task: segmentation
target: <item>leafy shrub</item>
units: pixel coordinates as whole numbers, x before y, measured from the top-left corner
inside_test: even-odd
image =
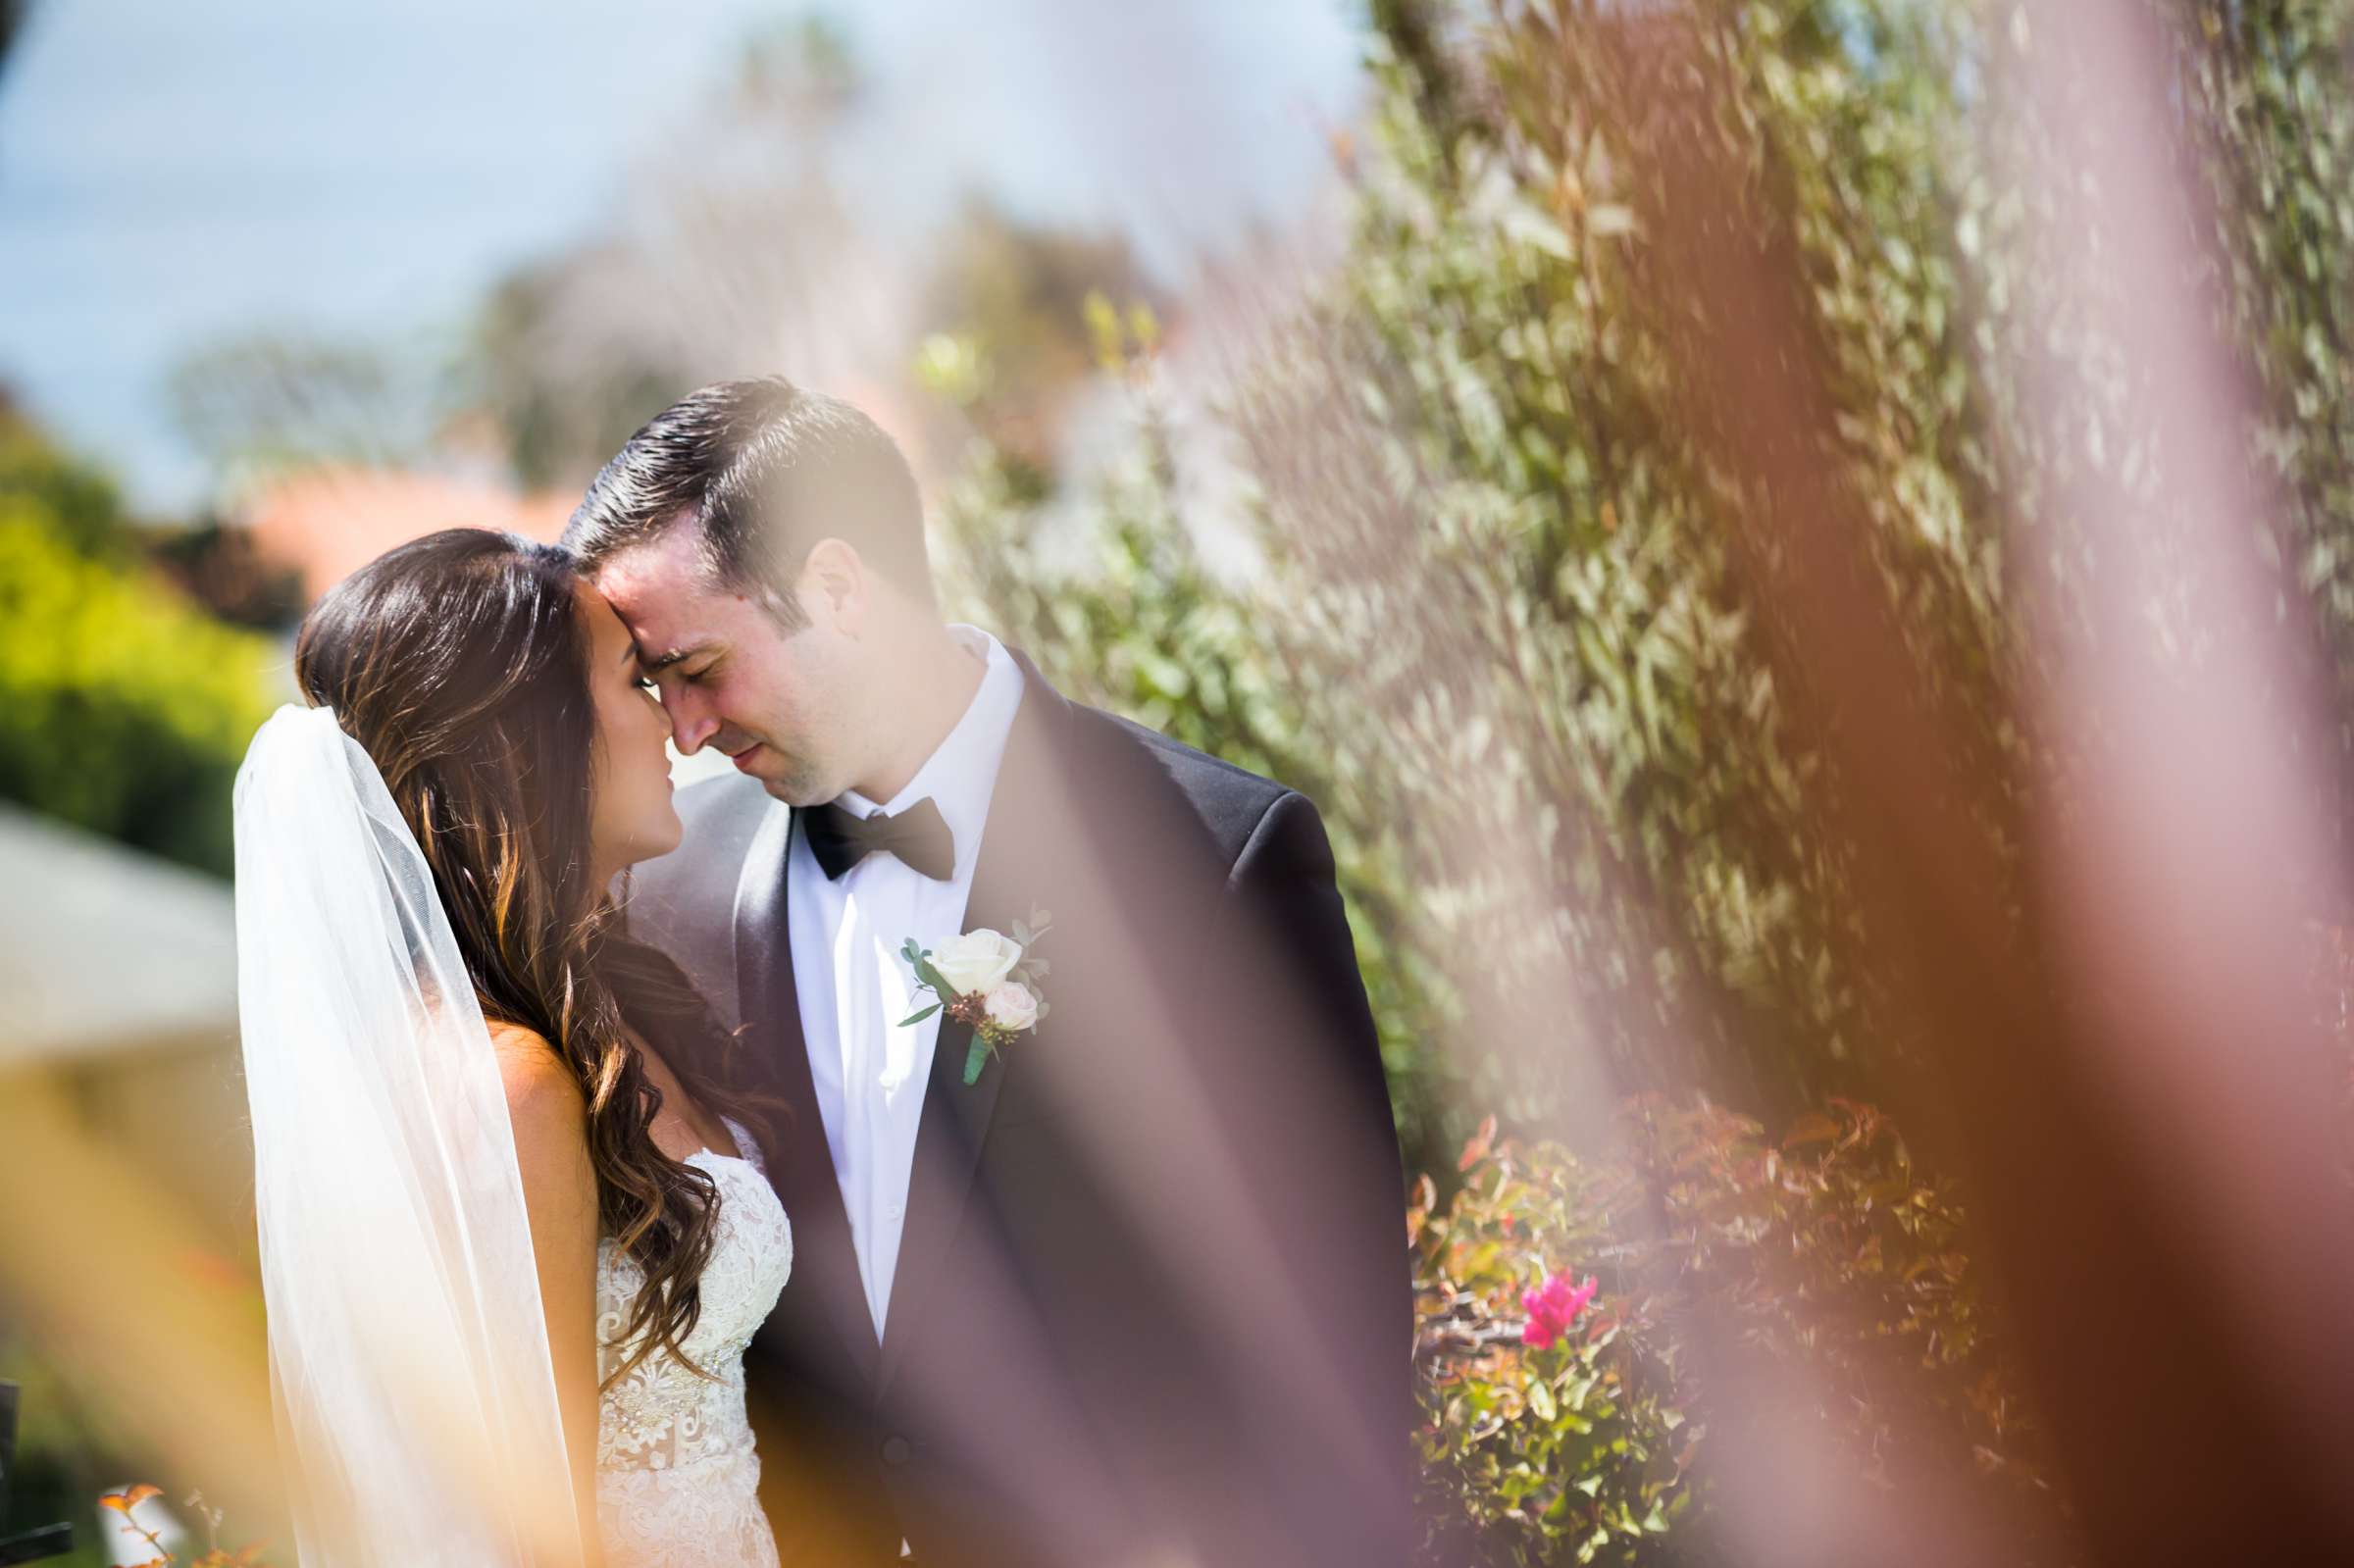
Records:
[[[1324,815],[1409,1164],[1423,1164],[1454,1143],[1440,1124],[1450,1087],[1439,1080],[1443,1063],[1430,1050],[1438,979],[1412,938],[1425,908],[1401,874],[1397,850],[1405,825],[1386,801],[1387,774],[1349,767],[1330,753],[1304,711],[1304,673],[1286,663],[1283,646],[1263,633],[1268,607],[1212,570],[1178,509],[1168,433],[1145,396],[1140,436],[1084,493],[1091,548],[1074,561],[1038,547],[1043,512],[1053,504],[1052,478],[1013,451],[979,441],[938,508],[934,550],[951,613],[984,622],[1030,654],[1057,688],[1308,793]],[[1115,323],[1101,352],[1115,360],[1129,351]]]
[[[105,475],[58,450],[35,427],[0,403],[0,508],[26,506],[43,515],[60,539],[78,553],[96,559],[126,561],[134,553],[135,539],[116,487]]]
[[[2082,339],[2017,174],[2064,146],[2035,105],[1990,89],[2019,56],[2060,46],[2020,8],[1944,0],[1714,0],[1674,7],[1400,1],[1375,7],[1371,111],[1341,147],[1355,193],[1348,250],[1282,329],[1208,391],[1205,438],[1178,457],[1149,420],[1104,479],[1040,473],[984,447],[946,521],[991,558],[979,597],[1053,673],[1116,671],[1088,695],[1308,790],[1326,810],[1369,969],[1400,1008],[1384,1014],[1407,1120],[1436,1126],[1456,1113],[1411,1099],[1428,1083],[1532,1127],[1591,1100],[1561,1064],[1599,1059],[1626,1087],[1693,1085],[1776,1117],[1875,1087],[1872,1056],[1905,1065],[1918,1048],[1863,963],[1851,794],[1762,651],[1787,606],[1773,583],[1735,571],[1725,541],[1785,525],[1776,497],[1741,485],[1679,394],[1694,347],[1725,340],[1695,300],[1664,295],[1644,210],[1645,148],[1686,133],[1719,138],[1753,178],[1719,220],[1728,246],[1785,240],[1806,287],[1802,333],[1820,347],[1829,423],[1809,458],[1861,503],[1874,582],[1909,638],[1909,677],[1956,717],[1957,743],[2025,810],[2065,814],[2066,757],[2031,754],[2029,712],[2051,672],[2019,606],[2069,613],[2118,561],[2084,546],[2065,498],[2081,464],[2146,471],[2152,531],[2180,523],[2123,349]],[[2256,396],[2247,434],[2281,504],[2249,525],[2288,619],[2311,618],[2354,691],[2354,203],[2341,177],[2354,129],[2344,58],[2350,0],[2269,7],[2190,0],[2164,10],[2183,220],[2215,253],[2203,288]],[[1033,563],[1024,546],[1078,502],[1109,518],[1100,594]],[[1268,563],[1254,581],[1201,584],[1187,531],[1248,531]],[[1725,90],[1702,111],[1621,69],[1642,58],[1706,58]],[[2199,582],[2170,582],[2162,642],[2195,651],[2218,608]],[[1968,852],[2008,876],[2023,840],[2003,823],[1970,822]],[[1579,1050],[1500,1051],[1555,1028]],[[1167,602],[1163,624],[1122,615]]]
[[[1720,1456],[1797,1442],[1858,1483],[1917,1497],[1959,1486],[1979,1517],[2004,1516],[2022,1562],[2067,1561],[2067,1526],[2040,1443],[1988,1321],[1982,1274],[1962,1249],[1962,1213],[1949,1187],[1922,1177],[1883,1115],[1851,1101],[1801,1119],[1776,1142],[1756,1122],[1704,1100],[1688,1106],[1648,1094],[1623,1105],[1609,1157],[1584,1161],[1558,1145],[1494,1142],[1491,1121],[1463,1152],[1464,1185],[1443,1211],[1425,1176],[1408,1219],[1417,1251],[1417,1344],[1427,1561],[1433,1565],[1682,1562],[1707,1539]],[[1564,1303],[1534,1294],[1550,1277],[1591,1276],[1597,1291],[1558,1339],[1529,1328]]]
[[[0,796],[176,860],[227,875],[231,865],[230,794],[242,750],[271,706],[268,667],[279,658],[264,637],[222,626],[136,566],[83,553],[37,494],[0,488]]]

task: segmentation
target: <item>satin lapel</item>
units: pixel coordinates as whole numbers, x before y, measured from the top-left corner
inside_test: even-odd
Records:
[[[1020,1057],[1035,1041],[1025,1035],[987,1061],[976,1084],[962,1082],[973,1030],[942,1015],[911,1169],[907,1214],[886,1320],[878,1394],[888,1389],[904,1349],[939,1305],[936,1285],[960,1227],[1004,1075],[1021,1071]],[[1055,798],[1053,718],[1063,702],[1023,655],[1014,654],[1026,681],[995,783],[962,929],[1008,932],[1037,907],[1053,908],[1051,890],[1041,884],[1047,872],[1041,806]]]
[[[735,919],[741,1016],[760,1032],[758,1056],[770,1064],[776,1088],[793,1108],[794,1120],[781,1157],[771,1157],[772,1183],[786,1207],[794,1238],[794,1263],[787,1288],[786,1300],[816,1298],[845,1357],[865,1380],[875,1374],[879,1348],[861,1290],[857,1259],[814,1089],[799,1007],[789,932],[787,861],[791,842],[792,812],[772,803],[747,851],[739,885]]]

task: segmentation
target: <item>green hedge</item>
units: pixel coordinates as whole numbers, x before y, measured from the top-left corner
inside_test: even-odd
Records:
[[[186,600],[144,566],[111,488],[20,431],[0,431],[0,796],[174,860],[226,875],[232,869],[230,787],[246,743],[271,707],[281,654],[265,637],[227,627]]]

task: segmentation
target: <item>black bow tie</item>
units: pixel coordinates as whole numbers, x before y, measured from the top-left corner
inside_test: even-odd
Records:
[[[912,869],[937,881],[952,881],[954,866],[952,835],[932,799],[924,796],[897,814],[876,813],[862,819],[833,802],[801,810],[805,835],[816,860],[830,880],[838,880],[866,855],[878,851],[893,853]]]

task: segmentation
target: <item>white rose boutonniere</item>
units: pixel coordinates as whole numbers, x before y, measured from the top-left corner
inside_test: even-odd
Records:
[[[989,991],[1009,976],[1023,955],[1023,944],[993,930],[985,928],[962,934],[928,955],[938,974],[958,994]]]
[[[984,927],[961,935],[935,950],[922,948],[914,937],[907,938],[900,949],[922,988],[939,998],[900,1022],[904,1028],[942,1011],[972,1028],[973,1037],[964,1068],[963,1083],[974,1086],[989,1056],[1003,1048],[1016,1035],[1035,1029],[1049,1011],[1038,987],[1049,965],[1030,952],[1049,928],[1049,915],[1039,909],[1026,922],[1016,922],[1011,936]]]

